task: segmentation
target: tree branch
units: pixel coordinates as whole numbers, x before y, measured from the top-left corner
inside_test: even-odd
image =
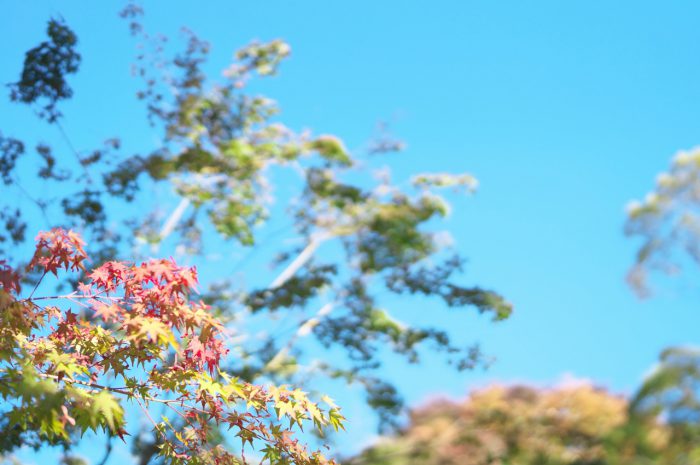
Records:
[[[323,234],[311,238],[308,244],[292,262],[272,281],[269,287],[272,289],[282,286],[286,282],[303,266],[309,261],[320,244],[332,237],[330,234]]]
[[[108,434],[106,447],[105,454],[102,459],[97,465],[106,465],[107,462],[111,454],[113,446],[113,436],[110,434]]]
[[[330,302],[321,307],[313,317],[309,318],[302,323],[297,330],[284,347],[281,348],[266,364],[263,368],[263,371],[269,371],[279,364],[292,348],[298,339],[305,337],[310,334],[313,328],[319,323],[321,319],[332,311],[335,305],[334,303]]]
[[[187,209],[191,202],[188,197],[183,197],[180,202],[175,209],[168,218],[161,229],[159,233],[160,241],[164,240],[173,232],[175,228]]]

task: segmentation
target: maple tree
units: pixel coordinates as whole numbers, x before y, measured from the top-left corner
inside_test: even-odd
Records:
[[[220,361],[227,353],[225,328],[203,303],[191,300],[197,281],[196,269],[181,267],[169,260],[153,260],[139,264],[111,261],[86,272],[86,281],[79,284],[74,292],[57,296],[40,296],[35,294],[45,276],[66,271],[85,270],[86,255],[82,239],[71,231],[56,229],[38,235],[36,251],[27,268],[40,270],[41,276],[28,294],[21,293],[20,273],[4,263],[0,272],[0,315],[4,324],[0,331],[0,393],[5,401],[2,449],[9,450],[20,445],[69,442],[72,431],[102,430],[123,439],[127,433],[122,402],[135,402],[152,423],[154,433],[160,437],[159,454],[170,464],[239,463],[239,458],[210,440],[211,425],[221,425],[233,430],[245,445],[262,449],[262,461],[273,463],[321,464],[331,463],[319,451],[311,453],[293,437],[293,426],[300,428],[307,422],[319,429],[342,427],[342,415],[332,401],[325,397],[325,411],[298,389],[251,384],[230,376],[220,369]],[[183,427],[174,428],[166,415],[158,423],[149,412],[150,403],[160,403],[182,419]],[[240,455],[245,462],[245,446]]]
[[[19,79],[11,85],[10,99],[33,109],[44,125],[42,131],[55,131],[63,140],[59,145],[37,140],[33,151],[28,136],[0,135],[0,174],[7,188],[34,208],[33,217],[10,200],[0,211],[0,249],[8,262],[18,262],[27,231],[36,230],[36,222],[80,231],[90,245],[85,246],[102,278],[110,274],[106,264],[161,253],[205,265],[212,252],[251,249],[238,266],[253,268],[248,258],[266,248],[275,249],[266,256],[278,272],[270,281],[235,279],[228,263],[220,262],[222,271],[203,279],[202,299],[236,342],[234,362],[218,368],[228,376],[252,383],[263,379],[311,390],[320,379],[361,386],[383,429],[393,426],[402,407],[399,387],[380,370],[389,350],[417,364],[429,350],[442,352],[448,364],[461,371],[483,363],[479,346],[440,324],[417,325],[383,302],[386,295],[432,298],[431,306],[474,309],[499,321],[509,317],[513,306],[495,291],[465,283],[462,273],[465,260],[438,225],[449,212],[454,195],[474,192],[478,183],[469,173],[419,173],[395,181],[386,165],[403,144],[383,131],[364,154],[351,153],[339,137],[294,130],[279,122],[279,109],[273,100],[256,93],[257,79],[275,75],[292,50],[284,41],[254,42],[238,51],[220,81],[209,78],[204,71],[210,45],[190,31],[184,31],[184,42],[170,41],[144,28],[142,7],[130,2],[121,12],[139,49],[133,71],[143,81],[137,97],[145,104],[147,119],[160,143],[154,148],[145,147],[137,154],[125,153],[121,139],[109,136],[101,148],[82,149],[64,125],[61,103],[75,95],[69,81],[82,62],[77,34],[62,20],[49,20],[46,39],[26,53]],[[143,464],[148,463],[163,437],[144,438],[139,435],[132,443]],[[119,308],[106,301],[94,308],[107,328],[116,323]],[[152,319],[136,321],[142,336],[160,338],[161,325]],[[186,342],[190,350],[212,360],[212,350],[196,339]],[[37,199],[26,186],[44,186],[53,195]],[[59,281],[58,286],[77,286],[81,273]],[[185,418],[173,416],[174,429],[186,426]],[[262,340],[250,337],[262,328],[268,332]],[[153,201],[158,194],[171,202]],[[319,359],[321,350],[334,356]],[[288,240],[278,240],[280,229]]]

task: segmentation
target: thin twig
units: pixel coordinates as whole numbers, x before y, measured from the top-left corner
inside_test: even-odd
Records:
[[[274,367],[286,356],[298,339],[302,338],[310,334],[312,329],[319,323],[322,318],[330,313],[333,309],[335,304],[330,302],[320,308],[316,314],[302,323],[297,330],[284,347],[283,347],[267,362],[263,368],[263,371],[267,371]]]
[[[75,147],[68,136],[65,130],[61,124],[58,120],[54,121],[54,122],[69,148],[71,150],[78,161],[86,176],[88,184],[92,184],[92,179],[90,174],[86,166],[84,161]]]
[[[24,195],[39,208],[46,223],[46,227],[50,227],[51,223],[48,217],[46,209],[46,205],[42,201],[38,200],[31,195],[21,184],[16,176],[12,177],[13,182]]]
[[[97,294],[78,294],[74,292],[73,293],[64,295],[52,296],[29,297],[25,299],[19,300],[22,302],[30,300],[53,300],[66,299],[70,300],[81,299],[105,299],[113,301],[121,301],[126,300],[122,297],[114,296],[105,296]]]
[[[35,285],[30,294],[26,300],[32,300],[33,294],[35,293],[41,282],[48,272],[46,269]]]
[[[146,408],[138,397],[134,396],[134,399],[138,404],[146,416],[150,421],[153,425],[155,430],[162,435],[163,438],[166,439],[165,433],[163,433],[155,422]]]
[[[113,445],[112,443],[113,439],[113,437],[110,433],[107,438],[107,444],[105,454],[102,459],[97,465],[106,465],[107,462],[111,454]]]

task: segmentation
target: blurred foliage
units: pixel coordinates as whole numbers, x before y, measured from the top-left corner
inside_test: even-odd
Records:
[[[464,402],[445,400],[434,401],[412,412],[407,426],[397,435],[381,439],[377,444],[345,462],[349,465],[511,465],[690,465],[700,463],[700,351],[673,347],[662,354],[659,363],[630,400],[582,382],[548,390],[526,386],[494,386],[473,392]]]
[[[440,351],[456,370],[470,369],[484,361],[477,344],[453,340],[454,332],[438,326],[415,327],[403,321],[400,308],[385,308],[379,301],[388,294],[434,298],[430,305],[475,309],[500,321],[510,316],[512,305],[496,292],[466,283],[462,275],[465,259],[448,247],[438,226],[450,210],[447,190],[470,193],[477,188],[477,180],[467,173],[418,173],[408,180],[393,181],[387,168],[373,169],[373,157],[382,156],[383,167],[404,144],[391,140],[380,140],[365,154],[351,153],[337,136],[295,131],[279,122],[279,109],[273,100],[251,91],[251,81],[275,75],[292,50],[284,41],[253,42],[237,52],[220,81],[208,77],[203,70],[208,58],[210,44],[184,29],[184,41],[173,41],[145,30],[142,6],[130,2],[121,13],[138,45],[134,72],[143,84],[136,97],[145,104],[147,118],[161,144],[138,154],[124,154],[120,138],[109,138],[101,147],[79,151],[63,127],[59,104],[74,94],[67,79],[80,65],[77,36],[64,21],[49,20],[48,39],[27,53],[18,82],[11,86],[11,98],[36,110],[64,139],[65,147],[39,143],[33,152],[20,136],[0,136],[0,170],[4,183],[35,205],[46,225],[78,229],[94,247],[89,251],[95,266],[119,258],[135,258],[124,252],[144,244],[154,248],[164,247],[202,259],[210,252],[221,252],[219,237],[229,248],[260,247],[266,224],[291,224],[287,232],[293,241],[276,241],[279,274],[267,285],[245,288],[224,275],[201,293],[204,300],[240,336],[252,331],[246,324],[269,327],[280,321],[293,324],[292,335],[270,333],[262,343],[250,337],[237,346],[237,358],[226,369],[229,374],[251,381],[261,377],[311,388],[323,377],[361,386],[383,429],[393,426],[402,406],[400,389],[382,375],[381,362],[389,349],[412,363],[420,362],[425,350]],[[26,240],[25,231],[37,229],[26,213],[10,207],[14,200],[8,196],[0,220],[0,246],[7,261],[17,261],[16,251]],[[163,219],[146,208],[153,206],[153,191],[173,191],[178,206]],[[143,463],[149,463],[155,443],[140,437],[134,443]],[[319,345],[333,354],[332,361],[317,357]],[[284,192],[277,204],[273,201],[276,188]],[[52,196],[44,198],[35,193],[49,191]],[[20,162],[33,171],[17,169]],[[322,246],[331,253],[318,253]]]
[[[43,106],[38,115],[54,123],[61,116],[56,107],[58,102],[72,96],[72,90],[66,81],[66,75],[77,72],[81,57],[76,50],[77,38],[73,31],[61,21],[52,19],[48,22],[47,31],[48,39],[26,53],[23,70],[19,81],[11,85],[11,99],[29,104],[41,102]]]
[[[700,259],[700,148],[695,148],[688,151],[682,151],[675,155],[668,171],[658,175],[655,188],[640,201],[629,202],[627,209],[628,217],[625,230],[629,236],[640,237],[642,242],[637,254],[635,263],[628,276],[629,282],[641,296],[649,295],[648,276],[650,271],[658,271],[668,274],[676,274],[687,264],[687,260],[697,263]]]

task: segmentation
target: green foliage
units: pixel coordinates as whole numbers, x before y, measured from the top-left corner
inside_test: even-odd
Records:
[[[209,44],[186,30],[183,49],[172,52],[158,35],[150,35],[142,25],[143,9],[131,3],[121,12],[143,52],[136,58],[135,71],[144,81],[137,96],[146,106],[148,119],[161,143],[156,149],[129,156],[122,153],[119,139],[109,138],[101,148],[82,152],[68,147],[75,157],[55,157],[59,151],[42,143],[32,155],[18,138],[0,138],[0,173],[6,183],[21,187],[15,165],[20,155],[40,167],[31,185],[43,185],[53,193],[51,199],[29,197],[49,223],[47,212],[60,216],[60,225],[84,230],[95,265],[109,263],[142,244],[185,251],[197,261],[225,247],[262,247],[270,225],[293,222],[286,232],[291,240],[276,241],[278,274],[268,283],[246,287],[227,278],[202,292],[213,313],[239,335],[252,331],[246,324],[271,326],[275,321],[297,322],[291,337],[273,334],[261,344],[249,338],[238,346],[236,361],[221,367],[223,374],[249,382],[262,378],[312,387],[323,377],[363,386],[368,403],[377,412],[384,428],[394,423],[401,408],[400,390],[381,375],[381,355],[387,347],[415,364],[424,350],[444,351],[447,361],[458,369],[472,368],[483,360],[477,344],[454,341],[452,332],[440,327],[415,327],[404,322],[400,309],[382,305],[381,294],[414,295],[437,299],[452,308],[473,308],[500,321],[510,316],[512,305],[497,293],[475,285],[465,285],[461,276],[463,259],[446,250],[438,225],[450,211],[448,189],[472,192],[478,184],[470,174],[424,173],[394,183],[388,171],[372,170],[373,158],[349,151],[337,136],[295,131],[279,122],[279,109],[273,100],[250,91],[252,80],[277,74],[292,49],[283,41],[255,42],[239,50],[219,81],[207,77],[203,70],[208,58]],[[41,107],[44,115],[69,140],[60,124],[59,102],[73,95],[65,77],[78,70],[77,36],[63,23],[49,22],[49,40],[32,49],[25,60],[20,81],[12,87],[14,101]],[[157,358],[165,346],[177,352],[183,342],[167,322],[133,314],[124,323],[129,330],[124,341]],[[26,217],[7,208],[2,212],[0,241],[23,244]],[[161,223],[156,212],[146,212],[154,189],[174,192],[179,205]],[[144,463],[168,446],[159,433],[150,441],[134,440]],[[313,338],[334,353],[334,363],[315,360],[304,338]],[[94,327],[96,341],[84,344],[82,350],[100,354],[114,341]],[[108,359],[104,366],[136,390],[123,360]],[[67,360],[55,359],[63,380],[82,376]],[[118,415],[110,408],[94,411],[110,433]],[[391,142],[371,151],[388,157],[403,144]],[[108,324],[117,310],[106,304],[95,310]],[[165,372],[157,380],[169,389],[178,389],[178,381]],[[186,427],[184,420],[172,417],[172,430]],[[331,427],[338,427],[337,410],[327,418]],[[284,192],[273,204],[273,190]],[[72,278],[61,285],[75,285],[78,278]],[[14,247],[4,253],[12,261]],[[124,354],[131,361],[138,353]]]
[[[654,190],[647,194],[643,200],[630,202],[627,208],[628,218],[625,230],[628,235],[640,237],[642,242],[637,254],[635,263],[628,276],[629,282],[640,295],[649,295],[648,277],[649,271],[660,271],[667,274],[677,274],[689,260],[697,263],[700,259],[700,251],[698,247],[700,234],[700,151],[696,148],[688,151],[681,151],[673,158],[670,169],[666,172],[659,174]]]
[[[48,22],[47,33],[49,40],[28,51],[26,55],[20,80],[11,86],[11,99],[29,104],[41,101],[46,101],[40,115],[53,123],[60,115],[56,108],[58,101],[72,97],[72,90],[65,80],[65,76],[77,72],[81,56],[76,52],[77,38],[73,31],[61,22],[53,19]]]
[[[24,145],[21,141],[7,137],[3,137],[0,133],[0,173],[2,176],[3,181],[6,185],[12,183],[12,179],[11,174],[15,167],[16,161],[24,152]]]

